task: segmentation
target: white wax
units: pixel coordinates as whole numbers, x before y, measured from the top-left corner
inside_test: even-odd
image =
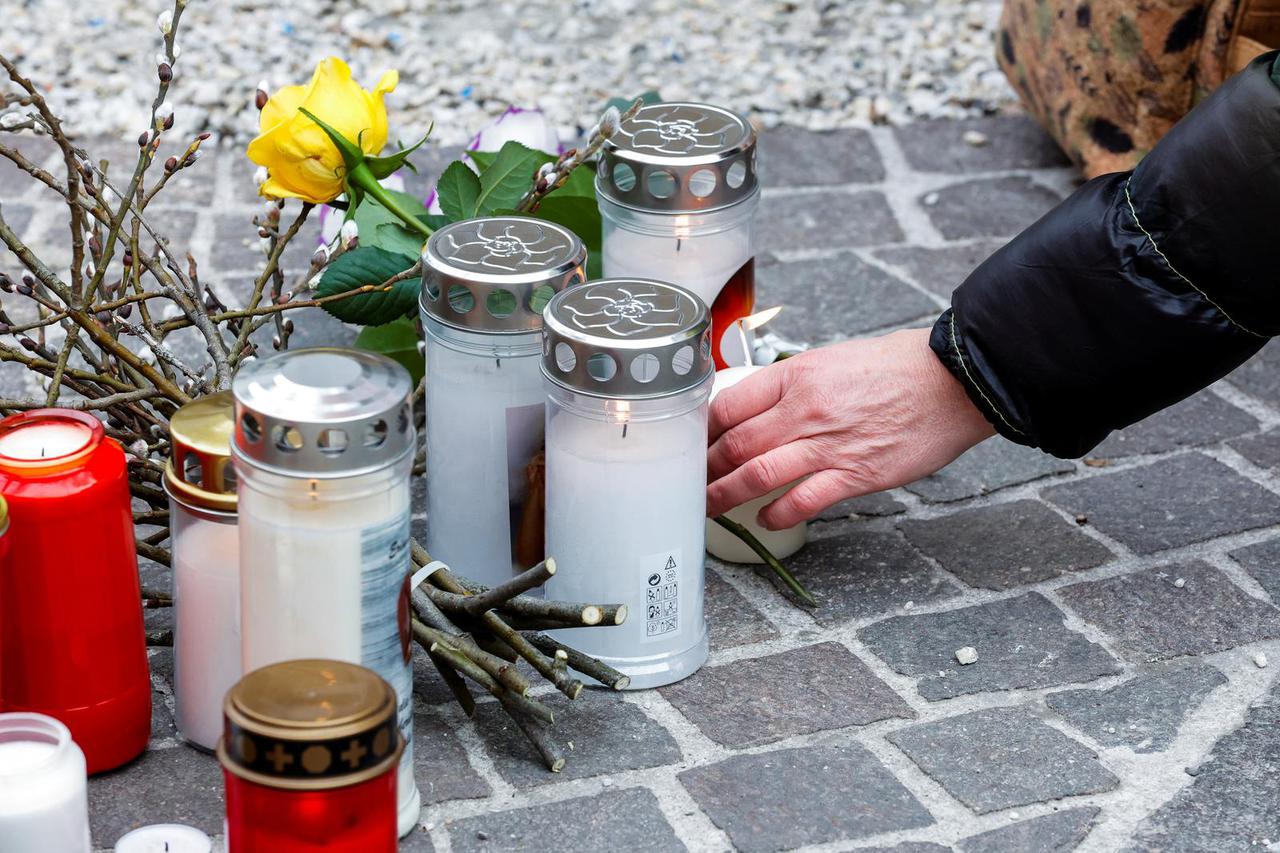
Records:
[[[632,689],[671,683],[692,673],[705,660],[707,639],[703,610],[703,563],[706,473],[705,408],[666,420],[628,423],[624,439],[621,425],[579,417],[552,404],[547,429],[547,551],[557,561],[557,574],[546,584],[549,599],[626,604],[629,612],[626,622],[618,627],[563,630],[557,633],[564,642],[619,669],[632,678]],[[652,620],[650,604],[660,608]]]
[[[757,520],[758,514],[762,508],[783,495],[793,484],[780,487],[764,496],[752,500],[725,513],[726,517],[744,526],[779,560],[790,556],[803,547],[807,540],[807,524],[802,522],[790,528],[778,531],[770,530],[760,525]],[[762,559],[737,537],[709,519],[706,525],[706,549],[712,556],[727,562],[754,564],[764,563]],[[722,391],[736,384],[762,368],[757,366],[744,366],[718,370],[713,383],[712,400]]]
[[[615,226],[605,217],[603,239],[603,273],[606,278],[635,276],[674,283],[693,291],[710,307],[720,292],[729,279],[754,255],[750,227],[736,227],[714,233],[680,236],[679,222],[673,223],[673,234],[667,236],[638,233]]]
[[[403,659],[397,614],[400,586],[412,567],[408,552],[409,488],[405,472],[387,471],[336,480],[313,480],[275,476],[246,466],[237,460],[240,552],[241,660],[244,673],[286,659],[329,658],[365,665],[387,680],[397,692],[399,725],[406,742],[399,773],[399,829],[402,836],[417,822],[420,799],[412,774],[412,677],[409,662]]]
[[[206,834],[193,827],[175,824],[160,824],[141,827],[128,833],[119,839],[114,848],[114,853],[210,853],[213,844]]]
[[[463,576],[492,587],[528,566],[518,565],[513,552],[513,539],[520,529],[521,515],[528,492],[527,465],[543,444],[544,396],[536,335],[532,354],[498,358],[458,351],[428,334],[426,401],[427,462],[427,551]]]
[[[0,455],[12,459],[32,461],[63,456],[73,453],[85,447],[92,437],[92,433],[86,425],[66,421],[53,420],[46,422],[37,422],[15,429],[0,436]]]
[[[62,745],[39,739],[24,739],[25,720],[46,720],[50,731],[67,731],[58,722],[32,714],[0,714],[0,853],[87,853],[90,849],[86,785],[86,767],[83,754],[67,734]]]
[[[239,622],[239,542],[237,525],[200,518],[171,503],[174,530],[173,549],[173,592],[175,616],[174,647],[174,693],[177,728],[185,739],[208,750],[215,749],[223,727],[223,700],[227,691],[238,681],[242,673]]]

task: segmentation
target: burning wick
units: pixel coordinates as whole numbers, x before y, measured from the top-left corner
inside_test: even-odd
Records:
[[[739,352],[729,353],[725,351],[728,338],[721,343],[721,351],[723,359],[731,366],[749,366],[752,362],[751,352],[752,348],[747,333],[756,330],[770,321],[780,313],[782,306],[776,306],[742,318],[734,322],[732,332],[735,336],[738,344],[741,348]],[[734,364],[738,360],[741,364]]]
[[[625,439],[628,431],[630,410],[630,402],[623,400],[611,400],[606,403],[606,407],[615,421],[622,424],[622,438]]]

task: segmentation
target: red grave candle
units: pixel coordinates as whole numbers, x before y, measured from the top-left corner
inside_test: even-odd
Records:
[[[63,409],[44,409],[13,415],[0,422],[0,490],[9,506],[8,558],[0,563],[0,711],[34,711],[62,720],[84,752],[89,774],[114,768],[138,756],[145,748],[150,732],[151,699],[129,491],[123,449],[105,435],[101,421],[86,413]]]

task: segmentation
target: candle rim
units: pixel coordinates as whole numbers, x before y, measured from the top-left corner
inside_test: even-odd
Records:
[[[0,714],[0,738],[8,731],[50,737],[54,740],[43,739],[35,740],[30,737],[24,739],[8,740],[0,739],[0,743],[42,743],[51,747],[48,754],[18,771],[8,772],[0,765],[0,777],[15,777],[45,770],[56,762],[72,741],[69,729],[57,719],[42,714],[31,712],[11,712]]]
[[[0,450],[0,467],[16,470],[39,470],[62,468],[86,456],[98,447],[105,435],[105,430],[101,421],[88,413],[66,408],[43,408],[15,414],[0,420],[0,438],[19,431],[32,428],[43,422],[61,421],[76,424],[86,430],[86,439],[78,448],[63,454],[36,459],[9,456]]]

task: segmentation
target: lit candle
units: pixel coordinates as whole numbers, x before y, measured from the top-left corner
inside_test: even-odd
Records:
[[[63,409],[44,409],[13,415],[0,422],[0,493],[7,499],[11,524],[9,567],[0,579],[0,678],[0,692],[5,710],[42,712],[65,723],[84,753],[90,774],[117,767],[142,753],[150,734],[151,700],[130,497],[124,452],[117,442],[105,437],[103,423],[88,413]]]
[[[757,521],[758,513],[762,508],[783,495],[794,483],[777,488],[768,494],[750,501],[725,513],[726,517],[744,526],[779,560],[790,556],[803,547],[807,540],[807,524],[802,522],[790,528],[775,531],[764,528]],[[738,563],[763,563],[762,559],[737,537],[709,519],[706,525],[706,538],[707,552],[721,560]],[[716,373],[711,400],[718,394],[763,368],[754,366],[727,368]]]
[[[427,547],[430,554],[484,585],[495,586],[544,559],[544,519],[542,493],[543,393],[539,365],[543,306],[553,293],[585,280],[586,250],[575,234],[551,223],[512,216],[469,220],[441,228],[429,239],[424,253],[421,316],[426,333]]]
[[[205,833],[193,827],[176,824],[158,824],[138,828],[121,837],[114,847],[114,853],[210,853],[213,843]]]
[[[233,384],[236,425],[232,451],[237,476],[240,540],[241,662],[245,673],[282,660],[322,657],[362,664],[389,681],[398,695],[398,720],[406,746],[399,770],[399,828],[402,836],[416,826],[421,800],[412,775],[412,692],[408,597],[410,512],[409,477],[416,442],[409,404],[410,378],[402,366],[380,355],[352,350],[316,348],[292,351],[242,367]]]
[[[170,499],[170,519],[173,568],[175,718],[179,733],[190,743],[212,752],[222,731],[222,702],[224,694],[241,676],[239,617],[239,551],[235,483],[229,457],[234,418],[231,392],[222,392],[190,403],[179,410],[170,421],[171,453],[163,482]]]
[[[26,713],[0,714],[0,853],[87,853],[90,849],[85,758],[65,725],[48,716]]]
[[[672,683],[693,673],[706,660],[708,649],[703,607],[707,408],[713,370],[707,310],[694,294],[672,285],[641,280],[603,280],[561,293],[547,306],[543,368],[547,391],[547,552],[557,560],[557,573],[547,584],[547,595],[559,599],[626,604],[630,616],[621,627],[563,630],[562,640],[628,674],[633,689]]]
[[[605,277],[638,277],[676,283],[692,291],[711,307],[716,367],[730,366],[723,349],[725,334],[734,321],[751,313],[754,305],[754,215],[760,199],[755,167],[755,132],[744,118],[718,107],[688,103],[663,103],[644,107],[605,144],[597,172],[597,198],[603,218],[603,270]]]

